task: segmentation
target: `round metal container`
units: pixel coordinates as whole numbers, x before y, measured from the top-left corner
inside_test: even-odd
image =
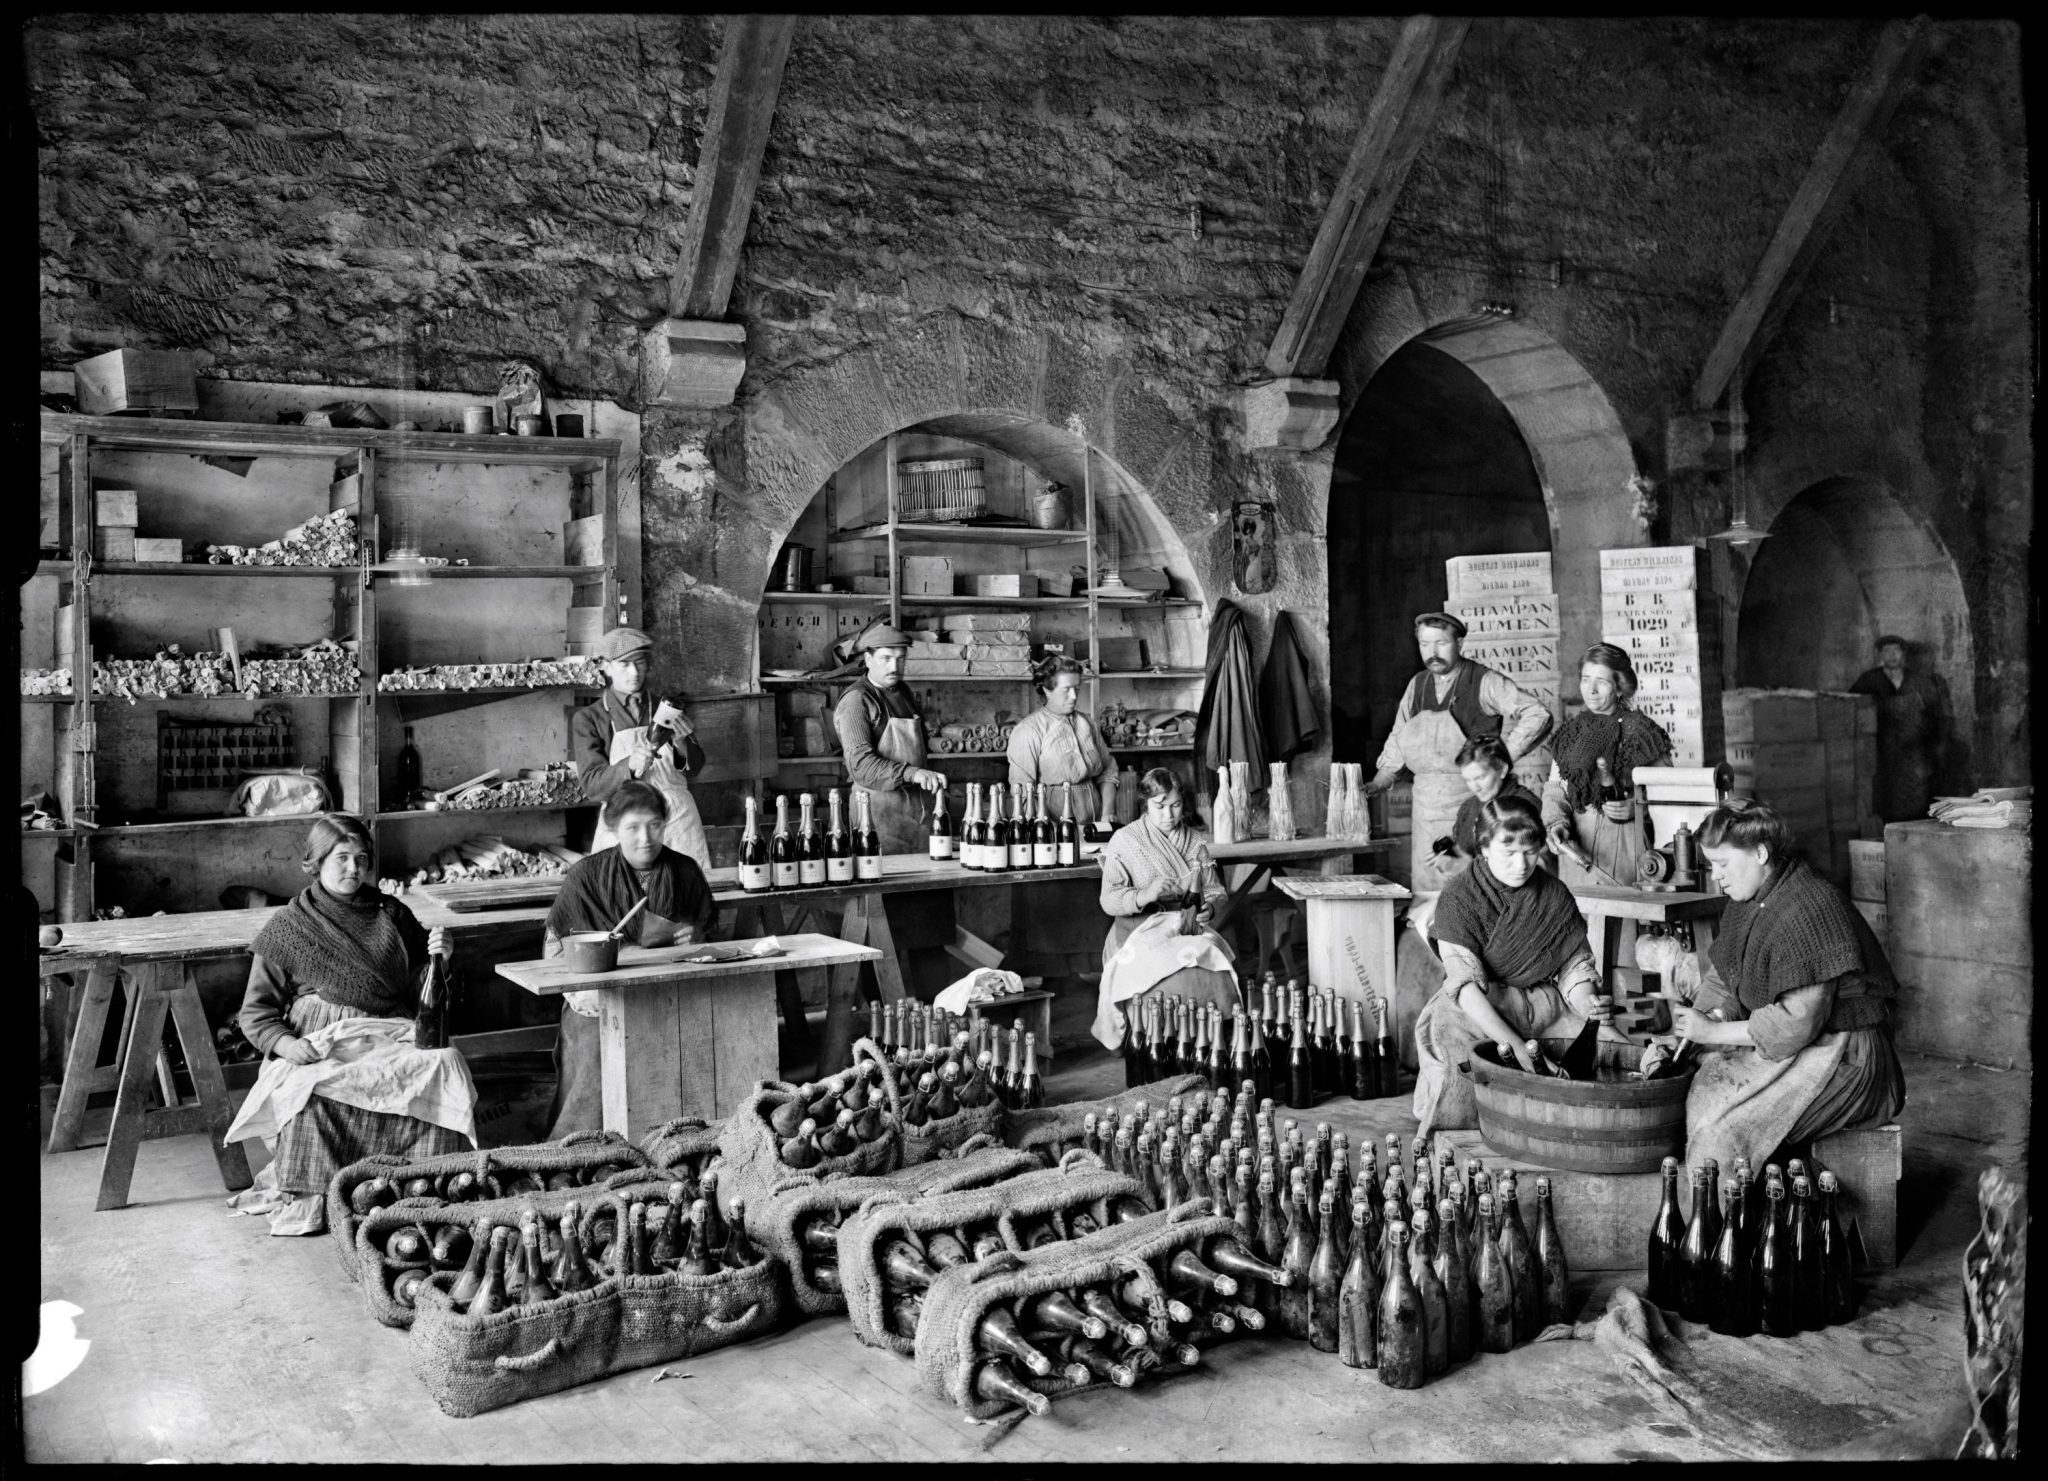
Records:
[[[595,973],[611,971],[617,966],[618,941],[607,932],[582,932],[562,937],[563,959],[569,970],[580,973]]]
[[[1648,1081],[1576,1082],[1502,1067],[1493,1060],[1493,1046],[1481,1042],[1463,1067],[1474,1083],[1481,1135],[1495,1151],[1543,1166],[1590,1173],[1616,1174],[1658,1171],[1666,1155],[1682,1155],[1685,1129],[1685,1102],[1695,1071],[1690,1063],[1677,1074]],[[1598,1048],[1601,1066],[1634,1069],[1642,1052],[1633,1046],[1601,1041]],[[1550,1040],[1542,1046],[1555,1059],[1569,1046],[1569,1040]]]
[[[467,406],[462,409],[462,424],[464,433],[470,435],[490,435],[494,430],[494,408],[487,405],[482,406]]]

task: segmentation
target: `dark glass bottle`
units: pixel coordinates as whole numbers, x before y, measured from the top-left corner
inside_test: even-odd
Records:
[[[1259,1210],[1260,1254],[1275,1265],[1284,1265],[1283,1255],[1286,1243],[1286,1217],[1279,1204],[1276,1179],[1273,1173],[1262,1169],[1258,1183]]]
[[[1033,823],[1028,814],[1031,794],[1029,786],[1023,783],[1013,783],[1012,818],[1010,832],[1008,862],[1012,869],[1031,869],[1034,863],[1033,842]]]
[[[1264,1006],[1260,1014],[1248,1027],[1249,1046],[1252,1062],[1251,1076],[1254,1088],[1254,1100],[1267,1100],[1275,1094],[1274,1063],[1269,1030],[1272,1011],[1270,978],[1264,986]]]
[[[778,794],[776,798],[776,823],[769,849],[772,885],[777,890],[798,888],[800,881],[797,847],[789,828],[789,800],[786,794]]]
[[[1516,1178],[1511,1171],[1503,1175],[1500,1197],[1502,1252],[1515,1285],[1514,1302],[1514,1328],[1516,1342],[1530,1341],[1541,1331],[1542,1296],[1538,1282],[1533,1248],[1519,1214]]]
[[[1708,1210],[1713,1201],[1703,1167],[1694,1169],[1691,1179],[1692,1214],[1677,1258],[1675,1274],[1676,1304],[1681,1315],[1689,1322],[1704,1322],[1708,1316],[1707,1293],[1710,1267],[1714,1246],[1710,1241],[1710,1219]]]
[[[1137,1379],[1137,1370],[1112,1358],[1106,1350],[1089,1340],[1077,1338],[1062,1344],[1062,1356],[1071,1367],[1077,1365],[1094,1380],[1106,1381],[1122,1388],[1132,1387]]]
[[[1046,1354],[1026,1340],[1014,1316],[1006,1307],[992,1304],[987,1310],[976,1328],[976,1345],[981,1352],[991,1357],[1004,1357],[1020,1362],[1035,1375],[1044,1376],[1052,1372],[1052,1361]]]
[[[1004,816],[1005,788],[1000,784],[990,784],[988,796],[990,815],[985,827],[984,870],[988,872],[1007,870],[1010,866],[1011,825]]]
[[[1042,781],[1035,785],[1033,799],[1035,816],[1032,830],[1033,852],[1033,868],[1044,869],[1057,867],[1059,849],[1058,826],[1051,816],[1046,803],[1046,787]]]
[[[506,1301],[504,1282],[505,1251],[510,1231],[499,1225],[490,1231],[486,1263],[483,1275],[465,1310],[470,1317],[489,1316],[504,1308]]]
[[[1341,1363],[1353,1368],[1375,1368],[1378,1363],[1377,1324],[1381,1287],[1373,1252],[1366,1210],[1362,1203],[1351,1208],[1351,1252],[1338,1298],[1338,1352]]]
[[[860,880],[879,880],[883,876],[881,839],[873,824],[869,792],[864,789],[857,789],[854,794],[856,816],[853,848],[855,863],[855,877]]]
[[[1319,1238],[1308,1272],[1308,1335],[1312,1347],[1321,1352],[1337,1352],[1339,1344],[1339,1302],[1345,1270],[1334,1228],[1334,1203],[1326,1194],[1318,1205]]]
[[[1550,1178],[1539,1176],[1535,1183],[1537,1203],[1535,1254],[1539,1285],[1542,1295],[1542,1312],[1539,1325],[1567,1324],[1572,1321],[1569,1265],[1554,1215]]]
[[[799,884],[806,887],[826,884],[827,873],[823,838],[818,828],[813,795],[806,791],[799,796],[799,825],[797,841]]]
[[[1352,1067],[1352,1095],[1361,1100],[1378,1098],[1376,1053],[1366,1030],[1366,1015],[1363,1000],[1353,1000],[1349,1006],[1351,1025]]]
[[[401,807],[409,808],[415,805],[418,794],[423,791],[423,763],[415,742],[414,727],[408,725],[403,728],[403,743],[397,759],[397,791]]]
[[[1298,1014],[1293,1020],[1288,1059],[1288,1094],[1286,1103],[1290,1108],[1305,1109],[1314,1104],[1313,1071],[1303,1020]]]
[[[1676,1309],[1679,1302],[1679,1269],[1687,1230],[1679,1209],[1678,1178],[1679,1161],[1676,1157],[1667,1156],[1662,1163],[1663,1190],[1660,1205],[1648,1235],[1647,1274],[1647,1298],[1651,1304],[1667,1309]]]
[[[1494,1208],[1491,1194],[1480,1194],[1475,1221],[1479,1245],[1473,1256],[1473,1275],[1477,1298],[1476,1340],[1479,1351],[1497,1353],[1509,1352],[1514,1344],[1514,1291],[1513,1280],[1494,1230]]]
[[[974,1391],[976,1397],[987,1403],[1005,1404],[1022,1408],[1034,1416],[1042,1416],[1050,1412],[1051,1400],[1043,1394],[1031,1389],[1021,1382],[1010,1365],[1001,1361],[989,1361],[980,1365],[975,1372]],[[1040,1359],[1046,1363],[1045,1372],[1051,1372],[1050,1359]]]
[[[1794,1286],[1794,1254],[1780,1209],[1785,1200],[1782,1186],[1773,1182],[1766,1187],[1766,1209],[1757,1252],[1755,1278],[1760,1330],[1766,1335],[1777,1337],[1791,1336],[1798,1330]]]
[[[1426,1320],[1422,1300],[1409,1271],[1406,1251],[1407,1229],[1397,1223],[1390,1228],[1386,1278],[1382,1290],[1377,1322],[1378,1374],[1381,1383],[1391,1387],[1410,1389],[1421,1387],[1427,1377]]]
[[[1056,861],[1061,866],[1075,866],[1080,862],[1080,824],[1074,815],[1072,782],[1063,784],[1062,813],[1056,829]]]
[[[670,1184],[670,1199],[664,1204],[661,1218],[652,1239],[649,1254],[650,1263],[660,1269],[672,1269],[682,1256],[681,1225],[683,1210],[679,1205],[681,1189],[679,1184]]]
[[[1435,1271],[1434,1218],[1426,1207],[1418,1207],[1411,1216],[1408,1253],[1411,1276],[1422,1299],[1425,1316],[1425,1349],[1426,1369],[1432,1376],[1445,1371],[1449,1364],[1449,1306],[1447,1294]]]
[[[828,824],[824,844],[827,882],[836,883],[851,882],[855,877],[854,847],[846,823],[846,818],[840,788],[831,788],[828,793]]]
[[[451,1304],[465,1310],[482,1285],[494,1227],[490,1219],[478,1219],[470,1229],[470,1247],[466,1264],[449,1292]]]
[[[449,983],[445,960],[439,955],[430,955],[418,1000],[415,1021],[415,1048],[422,1050],[446,1049],[449,1045],[447,1024],[449,1003]]]
[[[1802,1175],[1792,1177],[1789,1223],[1794,1265],[1794,1310],[1800,1330],[1816,1331],[1828,1326],[1826,1268],[1817,1216],[1817,1207],[1808,1179]]]
[[[1436,1247],[1433,1262],[1434,1275],[1443,1289],[1446,1306],[1446,1337],[1449,1363],[1455,1364],[1469,1360],[1476,1348],[1473,1302],[1469,1258],[1464,1248],[1452,1200],[1439,1199],[1435,1231]]]
[[[1377,1072],[1377,1095],[1383,1098],[1399,1094],[1399,1067],[1389,1033],[1386,1002],[1382,997],[1377,1004],[1377,1022],[1378,1032],[1376,1052]]]
[[[1135,1320],[1116,1303],[1107,1291],[1097,1287],[1086,1287],[1076,1293],[1077,1299],[1085,1311],[1103,1321],[1106,1325],[1111,1339],[1128,1347],[1143,1348],[1149,1344],[1149,1334],[1144,1326]]]
[[[1279,1311],[1283,1332],[1297,1341],[1310,1338],[1309,1317],[1309,1277],[1315,1249],[1315,1235],[1308,1208],[1306,1191],[1296,1186],[1290,1200],[1287,1230],[1279,1263],[1290,1275],[1290,1284],[1282,1290]]]
[[[1020,1082],[1012,1093],[1012,1107],[1022,1110],[1034,1110],[1044,1107],[1046,1096],[1045,1087],[1038,1068],[1035,1043],[1035,1033],[1027,1032],[1024,1036],[1024,1058]]]
[[[1708,1324],[1713,1332],[1736,1337],[1748,1337],[1756,1332],[1756,1312],[1751,1263],[1745,1250],[1739,1214],[1740,1182],[1732,1177],[1722,1184],[1724,1215],[1721,1236],[1715,1249],[1709,1295]]]
[[[1853,1318],[1856,1304],[1853,1263],[1845,1234],[1838,1218],[1839,1183],[1834,1172],[1823,1170],[1819,1176],[1820,1192],[1818,1229],[1821,1247],[1826,1319],[1829,1324],[1845,1323]]]
[[[1357,1078],[1357,1044],[1352,1032],[1352,1017],[1349,1004],[1332,993],[1330,1003],[1336,1047],[1336,1072],[1333,1093],[1348,1096],[1355,1095]]]

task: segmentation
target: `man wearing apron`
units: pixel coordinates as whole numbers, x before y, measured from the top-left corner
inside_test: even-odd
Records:
[[[628,779],[642,780],[660,791],[669,809],[662,842],[673,851],[689,856],[708,873],[711,861],[705,832],[686,778],[703,767],[706,758],[687,718],[665,699],[651,704],[645,692],[653,645],[646,632],[623,626],[604,633],[596,651],[608,684],[599,700],[572,715],[570,748],[586,798],[601,805]],[[593,854],[619,841],[601,820],[590,845]]]
[[[848,690],[835,708],[834,721],[850,784],[869,792],[872,821],[885,853],[925,853],[928,844],[929,795],[946,786],[944,775],[927,767],[923,720],[914,696],[901,677],[910,642],[909,636],[881,621],[861,634],[854,646],[865,667],[865,675]]]
[[[1417,675],[1405,692],[1366,795],[1384,792],[1404,768],[1414,774],[1411,850],[1412,888],[1419,896],[1440,891],[1457,870],[1446,873],[1432,848],[1437,837],[1453,834],[1458,810],[1468,792],[1456,760],[1467,739],[1497,734],[1514,762],[1543,740],[1553,722],[1549,711],[1507,677],[1460,655],[1466,626],[1448,613],[1428,613],[1415,618],[1415,634],[1425,671]]]

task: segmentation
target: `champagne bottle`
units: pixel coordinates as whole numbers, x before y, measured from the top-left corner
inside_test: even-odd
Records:
[[[1476,1346],[1469,1259],[1465,1252],[1457,1225],[1452,1199],[1439,1199],[1435,1231],[1436,1249],[1432,1264],[1434,1276],[1443,1289],[1446,1308],[1446,1343],[1449,1364],[1461,1363],[1473,1356]]]
[[[1653,1221],[1648,1240],[1647,1297],[1651,1304],[1667,1309],[1678,1308],[1680,1263],[1687,1230],[1679,1209],[1678,1180],[1678,1158],[1667,1156],[1662,1163],[1663,1191],[1659,1209]]]
[[[744,824],[739,856],[738,877],[743,891],[754,894],[767,892],[773,888],[768,847],[760,834],[757,800],[750,794],[744,798]]]
[[[1832,1171],[1824,1170],[1819,1174],[1820,1210],[1818,1225],[1823,1271],[1825,1317],[1829,1324],[1845,1323],[1853,1318],[1856,1302],[1852,1257],[1838,1217],[1839,1181]]]
[[[1792,1237],[1795,1317],[1801,1330],[1818,1332],[1828,1324],[1825,1262],[1816,1214],[1816,1205],[1808,1178],[1799,1174],[1792,1179],[1789,1223]]]
[[[1517,1203],[1517,1183],[1510,1170],[1503,1176],[1500,1195],[1502,1252],[1514,1283],[1514,1335],[1517,1342],[1531,1341],[1542,1328],[1542,1296],[1538,1281],[1533,1248],[1519,1214]]]
[[[1335,1212],[1333,1200],[1326,1194],[1318,1204],[1319,1238],[1309,1266],[1307,1281],[1309,1342],[1316,1351],[1338,1352],[1340,1331],[1339,1303],[1345,1272],[1333,1226]]]
[[[547,1275],[541,1254],[537,1218],[529,1214],[521,1219],[521,1244],[525,1267],[525,1278],[521,1299],[521,1305],[536,1305],[556,1299],[557,1293]]]
[[[1128,1347],[1143,1348],[1149,1344],[1149,1334],[1143,1325],[1132,1320],[1128,1314],[1118,1306],[1106,1290],[1089,1286],[1076,1293],[1078,1301],[1086,1312],[1104,1322],[1112,1338]]]
[[[878,880],[882,878],[882,849],[879,834],[873,825],[870,795],[865,789],[855,789],[854,796],[857,817],[854,841],[855,877],[859,880]]]
[[[1025,1325],[1029,1330],[1077,1336],[1089,1339],[1100,1339],[1108,1336],[1108,1325],[1103,1320],[1084,1311],[1064,1291],[1052,1290],[1042,1294],[1028,1304]]]
[[[1309,1214],[1306,1191],[1297,1185],[1292,1192],[1280,1265],[1289,1273],[1290,1283],[1282,1292],[1279,1311],[1283,1332],[1298,1340],[1309,1339],[1309,1276],[1315,1248],[1315,1237]]]
[[[1780,1184],[1772,1183],[1766,1186],[1767,1205],[1760,1237],[1755,1274],[1760,1328],[1765,1335],[1780,1337],[1792,1336],[1797,1330],[1797,1313],[1795,1303],[1795,1258],[1780,1210],[1785,1200],[1784,1190]]]
[[[840,788],[833,788],[828,791],[829,824],[825,839],[826,878],[828,882],[837,883],[851,882],[855,877],[854,852],[846,821]]]
[[[1300,1015],[1293,1017],[1288,1063],[1288,1091],[1287,1104],[1290,1108],[1305,1109],[1314,1104],[1312,1067],[1303,1022]]]
[[[705,1197],[693,1201],[690,1211],[691,1230],[685,1251],[676,1268],[676,1274],[686,1276],[708,1276],[716,1273],[718,1267],[711,1257],[711,1245],[707,1228],[710,1218]]]
[[[988,791],[990,816],[987,826],[987,837],[984,868],[988,873],[1006,870],[1010,867],[1010,825],[1004,814],[1006,790],[1001,783],[990,783]]]
[[[470,1317],[478,1318],[492,1315],[505,1308],[504,1272],[505,1252],[510,1231],[499,1225],[490,1231],[486,1266],[479,1286],[471,1297],[465,1310]]]
[[[824,884],[827,880],[824,844],[815,817],[813,793],[805,792],[799,795],[799,821],[796,842],[799,884],[806,887]]]
[[[1376,1003],[1378,1032],[1376,1053],[1377,1067],[1377,1093],[1382,1099],[1399,1093],[1399,1067],[1389,1034],[1386,1000],[1382,998]]]
[[[1723,1226],[1713,1261],[1708,1323],[1713,1332],[1735,1337],[1752,1336],[1757,1328],[1751,1262],[1744,1247],[1739,1209],[1741,1190],[1739,1179],[1725,1179],[1722,1190],[1724,1209]]]
[[[976,1397],[987,1403],[1004,1404],[1022,1408],[1035,1417],[1050,1413],[1051,1399],[1023,1384],[1007,1362],[989,1360],[977,1368],[974,1379],[974,1390]],[[1040,1359],[1046,1364],[1043,1373],[1051,1372],[1051,1362],[1041,1354]],[[1042,1371],[1033,1366],[1034,1373]]]
[[[978,1351],[991,1358],[1006,1357],[1020,1362],[1034,1374],[1043,1377],[1052,1371],[1052,1361],[1046,1354],[1026,1340],[1015,1318],[1006,1307],[991,1304],[977,1325],[975,1338]]]
[[[1334,1024],[1336,1000],[1332,994],[1322,994],[1317,996],[1317,1064],[1321,1071],[1320,1095],[1326,1096],[1343,1094],[1349,1079],[1342,1073],[1339,1050]]]
[[[950,861],[957,857],[957,836],[947,809],[947,791],[942,787],[934,794],[934,807],[929,827],[928,844],[929,858],[934,861]]]
[[[713,1254],[721,1253],[729,1242],[730,1231],[717,1195],[721,1180],[717,1167],[708,1167],[699,1177],[699,1200],[702,1205],[701,1213],[693,1204],[691,1218],[703,1227],[708,1251]]]
[[[464,1265],[469,1256],[473,1243],[469,1232],[458,1224],[448,1224],[439,1227],[432,1236],[429,1259],[434,1270],[458,1269]]]
[[[741,1196],[732,1199],[729,1230],[721,1258],[725,1267],[731,1269],[744,1269],[758,1263],[763,1257],[755,1246],[745,1228],[745,1200]]]
[[[1045,783],[1039,781],[1034,788],[1033,866],[1040,869],[1055,868],[1059,862],[1058,828],[1047,809]]]
[[[1035,1033],[1027,1032],[1024,1036],[1024,1060],[1020,1085],[1014,1093],[1016,1109],[1035,1110],[1044,1107],[1046,1095],[1045,1087],[1038,1068],[1035,1043]]]
[[[1207,1028],[1206,1035],[1205,1072],[1212,1084],[1221,1084],[1229,1070],[1222,1045],[1223,1021],[1220,1008],[1210,1006],[1206,1011]]]
[[[1378,1314],[1378,1378],[1386,1386],[1409,1389],[1422,1387],[1427,1373],[1427,1345],[1426,1320],[1421,1297],[1409,1272],[1406,1250],[1408,1234],[1404,1224],[1391,1225],[1387,1269]]]
[[[1476,1334],[1478,1349],[1483,1352],[1505,1353],[1514,1345],[1514,1289],[1513,1280],[1495,1234],[1493,1224],[1494,1206],[1491,1194],[1480,1194],[1475,1222],[1479,1243],[1473,1258],[1474,1284],[1478,1293]]]
[[[1260,1014],[1248,1029],[1252,1062],[1252,1078],[1254,1085],[1254,1099],[1269,1100],[1275,1093],[1274,1055],[1271,1047],[1272,989],[1270,974],[1263,986],[1263,1001]]]
[[[1378,1094],[1376,1053],[1367,1035],[1365,1006],[1363,1000],[1353,1000],[1350,1005],[1352,1050],[1352,1095],[1359,1100],[1376,1099]]]
[[[970,821],[963,826],[960,846],[962,863],[979,872],[989,871],[993,866],[990,859],[986,790],[982,783],[968,783],[969,795]]]
[[[1597,1079],[1597,1046],[1598,1020],[1588,1018],[1558,1064],[1569,1079],[1590,1083]]]
[[[1125,1084],[1127,1089],[1135,1088],[1152,1080],[1151,1054],[1147,1030],[1146,1000],[1141,998],[1132,1004],[1132,1010],[1127,1015],[1127,1030],[1124,1051]]]
[[[421,1050],[439,1050],[449,1048],[447,1026],[449,988],[444,957],[430,954],[417,1005],[414,1047]]]
[[[490,1219],[478,1219],[472,1226],[470,1232],[470,1247],[466,1264],[448,1293],[453,1306],[466,1310],[482,1285],[494,1227]]]
[[[778,794],[776,798],[776,826],[769,845],[772,887],[779,890],[799,887],[800,879],[800,866],[795,842],[791,836],[789,826],[788,799],[787,794]]]
[[[657,1269],[672,1269],[685,1253],[680,1235],[683,1210],[679,1205],[681,1190],[680,1184],[670,1184],[670,1199],[663,1205],[661,1218],[651,1242],[648,1259]]]
[[[1536,1182],[1537,1209],[1535,1251],[1538,1279],[1542,1295],[1542,1310],[1539,1326],[1568,1323],[1572,1320],[1569,1265],[1555,1221],[1550,1178],[1539,1176]]]
[[[556,1265],[555,1283],[561,1294],[568,1294],[587,1289],[596,1284],[597,1279],[585,1260],[578,1234],[581,1206],[572,1201],[564,1207],[559,1222],[561,1252]]]
[[[1231,1016],[1232,1031],[1231,1074],[1237,1081],[1256,1080],[1247,1015],[1239,1011]]]
[[[1012,869],[1030,869],[1034,864],[1032,823],[1028,816],[1030,791],[1026,784],[1018,783],[1012,785],[1011,825],[1009,842],[1008,863]]]
[[[1708,1209],[1713,1200],[1704,1167],[1693,1169],[1691,1180],[1692,1215],[1678,1256],[1676,1274],[1677,1305],[1681,1315],[1689,1322],[1705,1322],[1708,1316],[1707,1293],[1713,1247],[1709,1239],[1710,1222]]]
[[[1740,1249],[1745,1260],[1754,1259],[1758,1216],[1756,1204],[1758,1195],[1755,1186],[1753,1168],[1747,1157],[1738,1157],[1734,1165],[1740,1193],[1738,1211],[1741,1234]]]
[[[894,1292],[923,1291],[928,1289],[939,1273],[908,1241],[901,1238],[893,1238],[884,1242],[876,1256],[878,1268],[887,1286]]]
[[[1353,1021],[1349,1003],[1333,994],[1330,1000],[1330,1008],[1334,1023],[1336,1050],[1336,1071],[1332,1094],[1355,1096],[1358,1075],[1357,1045],[1352,1032]]]
[[[1524,1048],[1530,1059],[1536,1074],[1553,1078],[1570,1080],[1572,1076],[1559,1064],[1545,1053],[1536,1039],[1531,1038],[1525,1041]]]
[[[1137,1381],[1137,1373],[1135,1369],[1112,1358],[1109,1353],[1094,1342],[1078,1337],[1062,1345],[1062,1355],[1071,1365],[1077,1364],[1094,1379],[1108,1382],[1122,1388],[1132,1387]]]
[[[1426,1206],[1415,1210],[1411,1220],[1410,1273],[1422,1301],[1425,1320],[1425,1371],[1431,1375],[1442,1373],[1449,1367],[1449,1310],[1448,1295],[1435,1270],[1433,1246],[1434,1219]]]
[[[1378,1362],[1377,1323],[1381,1288],[1373,1253],[1366,1208],[1355,1204],[1349,1215],[1352,1222],[1351,1253],[1340,1289],[1338,1304],[1338,1352],[1341,1363],[1353,1368],[1375,1368]]]
[[[1056,862],[1060,867],[1078,865],[1080,857],[1080,825],[1074,814],[1072,781],[1063,783],[1062,812],[1056,831]]]

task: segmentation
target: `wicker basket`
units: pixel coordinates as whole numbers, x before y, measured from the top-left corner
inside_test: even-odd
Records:
[[[1677,1074],[1646,1081],[1584,1082],[1536,1075],[1497,1063],[1492,1044],[1475,1044],[1471,1058],[1461,1066],[1474,1082],[1480,1131],[1487,1144],[1502,1153],[1545,1167],[1600,1174],[1657,1172],[1666,1156],[1682,1154],[1685,1131],[1685,1101],[1695,1072],[1690,1064]],[[1635,1069],[1642,1052],[1633,1046],[1601,1041],[1598,1046],[1601,1067]],[[1547,1041],[1544,1047],[1554,1057],[1568,1047],[1568,1041]]]
[[[949,459],[898,461],[897,513],[900,520],[915,523],[971,520],[986,513],[987,499],[982,458],[953,458]]]

